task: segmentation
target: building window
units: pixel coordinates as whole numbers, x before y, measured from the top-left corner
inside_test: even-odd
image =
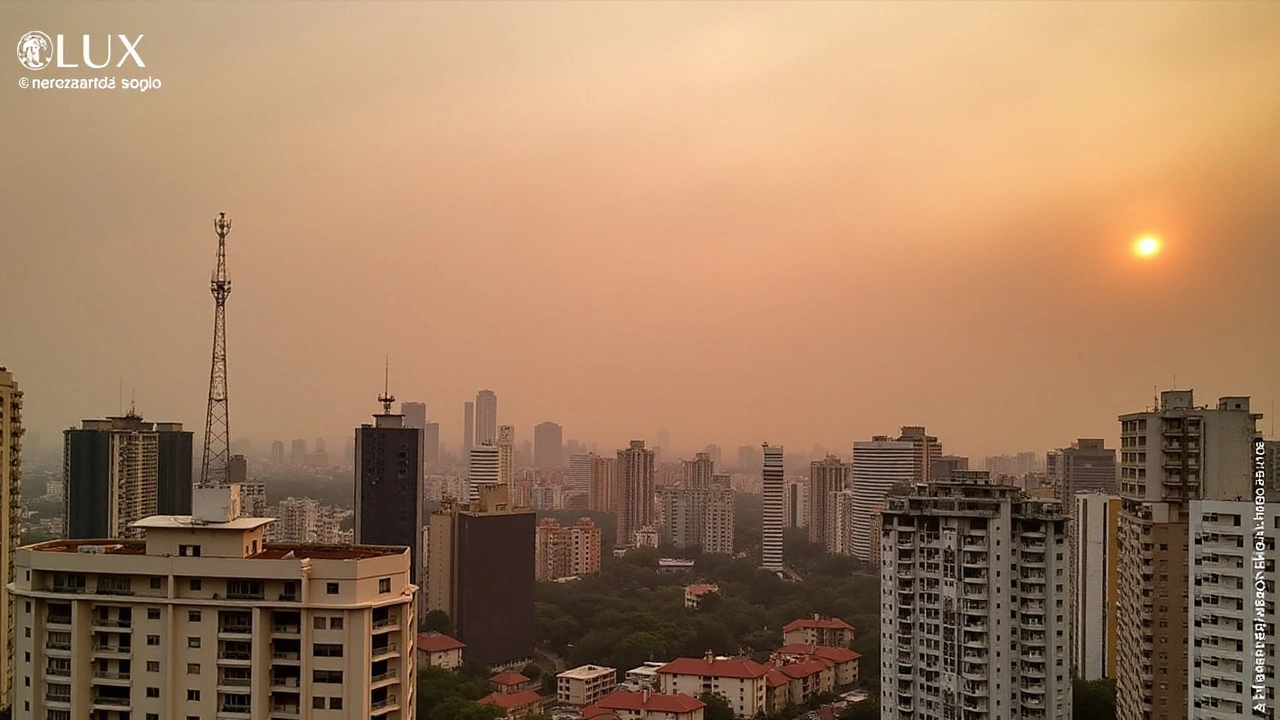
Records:
[[[200,591],[202,588],[202,584],[201,579],[197,578],[190,579],[190,591]]]
[[[336,670],[313,670],[313,682],[319,684],[342,684],[343,680],[343,672]]]
[[[201,546],[197,545],[179,545],[179,556],[186,557],[201,557]]]
[[[201,622],[202,615],[200,610],[192,610],[188,612],[188,622],[194,623]]]
[[[329,629],[334,630],[342,630],[344,626],[344,619],[340,616],[336,616],[329,619]]]
[[[200,701],[200,690],[188,689],[187,692],[187,700],[190,702],[196,702]]]
[[[157,608],[147,608],[147,620],[159,620],[161,616],[161,611]]]
[[[384,578],[379,580],[379,593],[382,594],[391,593],[391,578]]]
[[[314,644],[313,653],[314,657],[343,657],[343,645],[339,644],[321,643]]]
[[[158,577],[152,577],[150,580],[150,589],[157,590],[162,588],[162,579]]]
[[[159,714],[155,713],[146,713],[146,720],[160,720]]]
[[[334,697],[330,698],[329,705],[330,710],[342,710],[342,697]]]
[[[196,675],[200,674],[201,666],[197,663],[189,663],[187,666],[187,673],[192,675]]]
[[[317,630],[322,630],[326,629],[326,618],[322,616],[316,616],[313,620],[313,628]]]
[[[146,672],[159,672],[160,668],[159,661],[146,661]]]
[[[339,584],[336,582],[328,582],[326,585],[326,593],[332,595],[339,594]]]
[[[146,698],[160,698],[160,691],[158,687],[146,687]]]
[[[188,648],[201,648],[201,638],[198,636],[188,636]]]
[[[160,643],[160,635],[150,634],[152,635],[147,635],[146,642],[147,646],[158,646]]]
[[[325,701],[323,697],[313,697],[313,709],[319,709],[323,710],[325,707]]]

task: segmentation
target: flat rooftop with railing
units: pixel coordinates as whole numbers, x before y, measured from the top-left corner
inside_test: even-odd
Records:
[[[248,555],[243,559],[260,559],[269,560],[294,559],[355,560],[402,555],[408,548],[395,546],[351,545],[324,545],[293,543],[268,543],[256,554]],[[48,541],[27,546],[23,549],[40,552],[121,555],[146,555],[146,544],[145,540],[77,540],[65,539]]]

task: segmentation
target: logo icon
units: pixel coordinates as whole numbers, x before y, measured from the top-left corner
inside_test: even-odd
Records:
[[[17,55],[21,64],[29,70],[36,71],[43,69],[52,62],[53,43],[50,37],[41,31],[29,31],[20,38],[17,47]]]

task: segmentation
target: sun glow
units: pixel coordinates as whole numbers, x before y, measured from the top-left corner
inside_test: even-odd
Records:
[[[1134,252],[1137,256],[1145,258],[1151,258],[1158,254],[1161,248],[1161,243],[1159,239],[1153,236],[1145,236],[1134,243]]]

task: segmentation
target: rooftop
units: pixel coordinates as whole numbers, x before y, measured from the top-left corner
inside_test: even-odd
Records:
[[[420,633],[417,638],[417,650],[424,652],[443,652],[458,649],[466,648],[466,644],[448,635],[440,633],[429,632],[427,633]]]
[[[519,709],[542,703],[542,697],[535,690],[527,690],[517,693],[510,693],[494,692],[478,701],[479,703],[497,705],[508,711]]]
[[[406,548],[391,546],[379,546],[363,545],[357,546],[286,543],[276,544],[265,544],[261,551],[244,559],[272,560],[295,559],[356,560],[400,555],[406,552]],[[75,539],[71,540],[56,540],[25,546],[29,550],[41,552],[124,555],[146,555],[146,540]]]
[[[216,522],[206,521],[189,515],[177,516],[156,515],[133,522],[132,527],[146,529],[189,529],[193,528],[219,530],[236,530],[240,531],[253,530],[273,522],[275,518],[240,517],[232,520]]]
[[[605,673],[616,673],[616,669],[608,667],[592,665],[588,664],[563,671],[556,676],[560,678],[581,679],[589,679]]]
[[[705,702],[691,696],[682,694],[665,694],[642,692],[615,691],[596,703],[591,707],[607,710],[626,710],[635,712],[643,709],[651,713],[668,713],[677,714],[688,713],[707,706]],[[584,708],[583,717],[587,717],[587,712]]]
[[[506,671],[495,675],[489,678],[489,682],[503,686],[516,686],[531,682],[531,679],[519,672],[513,671]]]
[[[817,616],[810,618],[804,618],[795,620],[787,624],[783,628],[784,633],[799,629],[816,629],[847,630],[851,631],[855,629],[846,622],[837,618],[829,618]]]
[[[766,675],[771,668],[749,659],[697,658],[677,658],[658,669],[659,674],[691,675],[706,677],[757,678]]]

